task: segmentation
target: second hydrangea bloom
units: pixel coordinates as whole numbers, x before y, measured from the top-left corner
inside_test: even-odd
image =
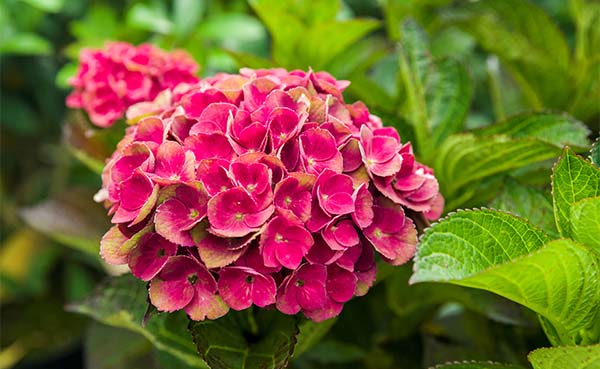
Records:
[[[221,74],[194,83],[182,83],[161,93],[155,103],[145,102],[131,107],[127,116],[134,121],[104,170],[101,197],[109,208],[114,226],[102,240],[101,253],[108,263],[127,264],[138,278],[149,281],[150,300],[161,311],[184,309],[192,319],[214,319],[226,313],[228,309],[243,310],[254,304],[260,307],[272,306],[287,314],[303,313],[317,322],[340,314],[344,303],[354,296],[363,296],[375,279],[375,250],[386,261],[397,266],[412,258],[416,243],[416,229],[409,215],[421,213],[428,219],[438,219],[444,203],[431,169],[415,161],[410,143],[403,143],[395,129],[383,127],[379,118],[370,114],[363,103],[345,104],[341,93],[348,84],[323,72],[243,69],[236,75]]]

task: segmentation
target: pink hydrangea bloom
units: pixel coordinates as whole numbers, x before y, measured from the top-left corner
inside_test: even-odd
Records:
[[[199,82],[195,74],[198,70],[197,64],[184,51],[165,52],[149,44],[142,44],[137,47],[123,42],[110,42],[102,49],[84,49],[80,55],[80,70],[69,82],[75,89],[67,98],[67,106],[74,108],[81,108],[85,110],[94,124],[101,127],[111,126],[114,122],[122,117],[128,107],[136,103],[154,100],[161,91],[174,88],[181,83],[194,83]]]
[[[376,278],[376,253],[387,263],[398,265],[410,259],[415,251],[417,232],[412,217],[439,218],[444,204],[433,170],[415,161],[410,143],[403,143],[395,129],[383,127],[380,119],[370,113],[364,103],[345,104],[342,93],[348,82],[336,80],[326,72],[242,69],[238,75],[221,74],[193,83],[180,84],[158,96],[129,107],[126,115],[133,122],[103,171],[103,187],[96,197],[104,201],[115,224],[102,239],[101,256],[111,264],[128,264],[134,275],[149,282],[150,301],[161,311],[185,310],[192,319],[214,319],[226,313],[228,309],[242,310],[254,305],[261,307],[273,306],[285,314],[303,313],[315,322],[337,316],[352,297],[365,295]],[[151,52],[146,50],[144,62],[159,71],[161,63],[152,61]],[[177,80],[177,74],[166,76],[164,70],[159,76],[170,81]],[[78,89],[88,91],[84,80]]]

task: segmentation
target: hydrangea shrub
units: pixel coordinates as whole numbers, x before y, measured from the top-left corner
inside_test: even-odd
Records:
[[[273,307],[286,314],[301,313],[317,322],[339,315],[346,301],[366,294],[376,278],[376,253],[389,264],[402,265],[414,255],[418,236],[412,217],[438,218],[445,204],[432,170],[415,160],[410,142],[403,142],[395,128],[387,127],[362,102],[346,103],[342,94],[349,82],[336,80],[327,72],[241,69],[239,74],[220,74],[200,80],[192,74],[198,67],[180,53],[168,54],[146,45],[135,47],[120,43],[108,45],[106,49],[83,52],[81,70],[73,82],[76,91],[69,97],[69,106],[84,108],[96,125],[109,126],[125,112],[130,125],[102,173],[103,185],[96,199],[105,203],[114,225],[101,240],[101,255],[109,264],[127,264],[134,276],[149,283],[149,300],[159,311],[185,310],[192,320],[217,319],[232,309],[241,311],[252,306]]]

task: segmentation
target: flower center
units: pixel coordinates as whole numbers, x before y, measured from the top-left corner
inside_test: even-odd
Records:
[[[374,231],[374,234],[377,239],[381,239],[383,235],[383,232],[378,228],[377,227]]]
[[[198,280],[198,278],[197,274],[192,274],[188,276],[188,281],[192,286],[196,284]]]
[[[195,209],[191,209],[189,215],[190,219],[193,219],[199,216],[199,211]]]
[[[166,253],[164,248],[159,248],[157,252],[157,257],[160,258],[164,257]]]
[[[285,204],[288,205],[292,202],[292,198],[289,196],[287,196],[284,200]]]
[[[276,234],[275,237],[275,241],[278,242],[286,242],[286,241],[282,235],[280,234]]]
[[[252,284],[254,281],[254,277],[251,275],[247,275],[245,279],[245,282],[248,284]]]
[[[256,186],[256,184],[249,184],[247,187],[247,188],[249,192],[253,192],[255,190]]]
[[[315,164],[315,160],[313,158],[309,158],[308,160],[308,164],[309,166],[313,166]]]
[[[304,281],[299,279],[299,281],[298,279],[295,283],[295,286],[300,287],[304,286],[305,282]]]
[[[243,213],[236,213],[235,218],[238,222],[239,221],[243,220]]]

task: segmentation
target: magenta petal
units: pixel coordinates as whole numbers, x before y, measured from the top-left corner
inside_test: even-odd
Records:
[[[373,220],[374,215],[373,210],[373,198],[371,194],[368,189],[367,184],[363,184],[356,190],[354,195],[355,199],[354,206],[355,210],[352,214],[352,218],[357,225],[361,228],[365,228],[371,224]]]
[[[200,161],[206,159],[220,159],[231,160],[235,154],[226,136],[220,133],[214,133],[212,134],[199,134],[188,136],[185,140],[184,145],[186,149],[193,152],[197,161]]]
[[[305,315],[310,319],[315,322],[321,322],[335,317],[339,315],[343,308],[343,304],[335,301],[333,299],[327,298],[325,304],[319,308],[314,310],[308,311],[303,311],[304,315]]]
[[[357,169],[362,165],[362,159],[359,147],[359,142],[355,139],[350,139],[345,145],[341,147],[341,151],[343,159],[343,172],[351,172]]]
[[[117,265],[127,264],[130,250],[124,251],[120,248],[129,238],[120,231],[119,227],[115,225],[109,229],[102,238],[100,244],[100,255],[108,264]]]
[[[344,253],[344,251],[336,251],[332,250],[324,240],[318,234],[314,234],[315,244],[311,248],[308,253],[305,257],[308,262],[312,264],[317,264],[328,265],[334,262],[340,258]]]
[[[326,285],[328,296],[335,301],[342,303],[349,301],[354,294],[357,280],[357,277],[351,272],[334,265],[332,265],[327,268],[327,283]]]
[[[272,277],[264,275],[246,267],[226,267],[219,274],[219,283],[218,281],[219,292],[223,299],[229,306],[235,310],[242,310],[247,308],[253,304],[262,307],[275,303],[276,289],[275,282]]]
[[[234,186],[228,175],[227,168],[229,164],[227,161],[219,159],[213,159],[211,160],[202,160],[199,165],[197,173],[198,178],[203,184],[206,190],[210,196],[214,196]]]
[[[174,256],[177,251],[177,245],[172,243],[155,233],[147,233],[139,241],[137,247],[132,250],[129,256],[129,266],[133,274],[141,280],[147,281],[153,278],[157,275],[167,262],[170,256]]]
[[[150,197],[153,191],[153,186],[151,180],[142,174],[136,173],[127,180],[122,183],[120,193],[121,200],[120,205],[124,210],[136,210],[142,207]]]
[[[166,141],[159,146],[157,153],[155,172],[156,175],[164,178],[168,178],[174,175],[178,175],[184,166],[185,160],[185,150],[179,143],[172,141]]]
[[[234,178],[237,185],[245,189],[250,194],[262,194],[270,185],[271,181],[271,177],[269,169],[266,165],[259,163],[248,164],[244,163],[235,162],[231,164],[230,171]]]
[[[272,207],[269,212],[252,213],[254,207],[254,203],[247,193],[242,188],[232,188],[219,194],[211,199],[208,204],[208,217],[211,227],[216,233],[225,237],[242,237],[256,230],[260,224],[260,220],[265,221],[272,213]],[[253,225],[248,226],[248,222]]]
[[[402,209],[398,206],[386,208],[378,206],[374,208],[375,212],[375,216],[372,224],[364,230],[364,234],[378,252],[388,260],[392,265],[399,265],[409,260],[414,254],[416,250],[416,230],[411,220],[405,217]]]
[[[247,247],[256,235],[250,235],[243,238],[235,239],[218,237],[206,232],[197,240],[198,251],[201,259],[208,268],[217,268],[226,266],[235,262],[246,252]]]
[[[346,247],[350,247],[358,244],[359,240],[358,234],[353,224],[350,220],[342,220],[335,225],[335,229],[331,229],[336,241],[340,244]]]
[[[201,286],[196,286],[194,296],[190,302],[186,305],[184,309],[188,315],[192,320],[199,321],[207,319],[214,320],[224,316],[229,310],[229,308],[220,297],[213,292],[206,289]]]
[[[190,227],[200,220],[199,217],[204,215],[199,214],[196,209],[189,209],[180,201],[176,199],[170,199],[161,204],[156,210],[155,215],[155,220],[156,232],[165,238],[174,243],[184,246],[192,246],[194,243],[188,231]]]
[[[336,260],[335,259],[335,264],[344,269],[349,271],[353,271],[356,263],[361,255],[364,246],[360,244],[349,248],[345,250],[341,256]]]
[[[290,274],[284,280],[280,286],[278,290],[276,302],[276,306],[279,311],[285,314],[293,315],[298,313],[302,309],[296,297],[297,289],[295,285],[296,281],[294,274]]]
[[[321,161],[329,160],[339,153],[335,143],[334,137],[326,130],[318,128],[313,128],[303,132],[300,136],[300,149],[303,156],[308,160],[310,165],[310,160]]]
[[[250,268],[238,267],[228,267],[221,270],[219,274],[218,287],[219,293],[220,295],[228,306],[235,310],[242,310],[252,306],[252,284],[254,277],[243,269],[248,269]]]
[[[191,301],[194,296],[194,289],[187,280],[176,280],[166,281],[155,277],[150,283],[149,292],[149,296],[152,303],[158,310],[163,311],[171,312],[182,309]]]
[[[197,289],[200,288],[206,292],[214,294],[216,291],[216,282],[212,276],[206,269],[193,258],[185,256],[172,256],[162,270],[150,283],[149,294],[152,304],[162,311],[173,311],[181,309],[187,306],[193,299]]]
[[[304,310],[314,310],[322,307],[327,301],[327,294],[325,286],[327,273],[325,267],[321,265],[311,265],[305,264],[296,272],[296,280],[294,284],[296,288],[296,297],[299,304]]]
[[[312,236],[303,226],[293,223],[281,216],[277,216],[269,222],[260,239],[260,249],[264,259],[266,266],[274,267],[281,265],[290,269],[296,269],[299,265],[306,254],[314,243]]]
[[[236,106],[229,103],[212,103],[203,110],[198,119],[198,123],[191,128],[190,135],[198,134],[201,133],[208,134],[217,132],[222,133],[226,132],[227,127],[227,123],[231,116],[235,115],[238,109]]]
[[[292,211],[294,215],[298,217],[302,222],[306,222],[310,218],[312,197],[309,191],[301,186],[299,180],[293,177],[288,177],[278,183],[275,189],[274,200],[275,206],[279,209],[284,209]]]
[[[277,150],[279,148],[288,140],[294,136],[300,127],[299,116],[291,109],[283,107],[279,107],[272,111],[269,117],[268,126],[270,130],[271,138],[271,142],[273,150]]]

